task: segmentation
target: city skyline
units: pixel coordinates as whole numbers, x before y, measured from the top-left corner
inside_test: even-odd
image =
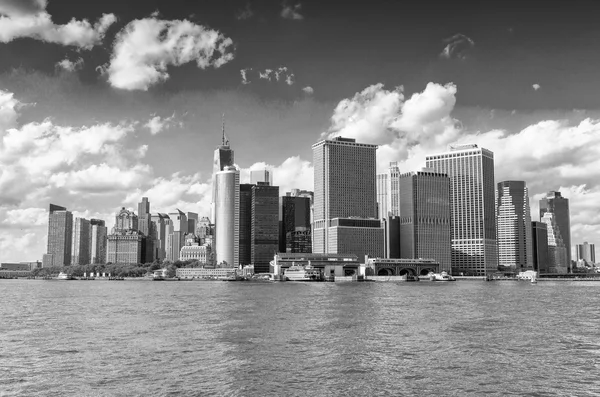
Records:
[[[598,159],[600,116],[595,100],[593,25],[585,10],[576,7],[535,11],[545,23],[528,20],[531,10],[520,9],[521,18],[507,18],[506,10],[494,8],[494,20],[481,10],[473,10],[475,23],[466,28],[464,16],[443,22],[418,4],[402,9],[384,3],[368,8],[374,13],[363,22],[374,29],[362,40],[336,40],[339,34],[355,35],[336,20],[338,13],[331,4],[304,0],[297,19],[282,16],[284,5],[249,2],[253,16],[237,19],[247,2],[187,6],[182,2],[105,2],[93,5],[54,0],[47,2],[0,2],[0,52],[0,229],[0,261],[40,260],[47,247],[48,203],[59,203],[80,218],[110,220],[122,206],[134,210],[141,197],[149,197],[155,213],[168,213],[177,208],[207,216],[211,198],[211,157],[220,140],[223,112],[242,183],[248,183],[250,170],[270,169],[281,195],[294,188],[313,190],[311,145],[324,137],[343,136],[378,146],[378,172],[382,172],[395,160],[401,172],[417,171],[425,163],[425,155],[445,150],[449,142],[475,143],[496,153],[495,180],[523,179],[529,186],[532,220],[539,220],[538,201],[550,190],[560,191],[570,201],[572,242],[600,243],[600,220],[597,209],[600,196]],[[121,44],[147,20],[149,29],[180,25],[183,19],[221,34],[230,58],[217,54],[203,67],[201,54],[189,62],[165,47],[168,71],[145,86],[127,87],[118,79],[148,61],[140,52],[135,65],[111,61],[124,50]],[[85,37],[50,36],[47,32],[71,21],[87,19],[92,27],[106,14],[113,13],[117,21],[102,19],[107,30]],[[36,15],[49,15],[54,24],[34,34],[12,30],[6,20],[26,20]],[[351,21],[365,14],[359,5],[349,5],[339,13]],[[391,22],[396,11],[407,17],[405,27]],[[567,16],[578,19],[578,25],[552,24]],[[150,31],[140,48],[153,48],[156,44]],[[382,67],[355,55],[366,53]],[[536,57],[519,56],[535,50]]]

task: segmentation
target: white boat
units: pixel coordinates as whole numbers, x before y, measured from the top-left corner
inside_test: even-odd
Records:
[[[63,272],[60,272],[58,276],[57,277],[58,280],[74,280],[74,278],[73,276]]]
[[[318,281],[322,280],[322,275],[320,270],[316,269],[309,265],[305,266],[297,265],[294,264],[284,271],[284,275],[287,281]]]
[[[440,272],[442,273],[429,273],[430,281],[456,281],[456,279],[450,275],[445,271]]]

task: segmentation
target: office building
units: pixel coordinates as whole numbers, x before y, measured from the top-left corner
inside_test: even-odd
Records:
[[[517,272],[534,269],[532,246],[532,232],[528,190],[524,181],[502,181],[497,184],[497,226],[499,261],[499,266],[506,268],[510,268]]]
[[[447,174],[450,178],[450,183],[452,254],[452,265],[453,273],[458,275],[463,274],[482,276],[496,272],[498,264],[498,253],[496,229],[495,189],[494,176],[494,156],[491,151],[473,144],[457,145],[449,146],[449,151],[433,155],[426,156],[426,167],[432,169],[437,172]]]
[[[196,213],[191,212],[187,212],[186,215],[188,224],[188,228],[187,233],[190,233],[195,234],[198,222],[199,221],[198,214]]]
[[[234,151],[230,148],[229,141],[226,137],[225,132],[225,125],[224,116],[223,114],[222,127],[222,143],[214,150],[212,179],[212,190],[211,213],[210,219],[216,222],[216,216],[215,212],[216,208],[216,197],[217,191],[216,180],[216,176],[218,172],[224,171],[226,167],[234,167]]]
[[[570,223],[569,200],[563,197],[559,191],[549,191],[545,198],[541,199],[539,203],[540,219],[544,216],[545,213],[549,212],[554,214],[553,218],[556,224],[555,227],[558,228],[558,232],[562,238],[566,250],[567,266],[570,272],[571,266],[571,236]]]
[[[264,183],[268,183],[269,185],[273,185],[273,178],[272,171],[271,171],[267,169],[263,169],[261,170],[254,170],[250,171],[250,184],[255,185],[259,183],[259,182]]]
[[[168,214],[164,213],[156,213],[151,215],[151,219],[153,226],[153,230],[152,239],[153,237],[154,258],[160,261],[166,259],[166,222],[169,218]]]
[[[252,190],[253,184],[240,184],[239,191],[240,189],[239,198],[240,196],[239,213],[239,262],[242,266],[251,265],[252,226]]]
[[[252,186],[252,203],[251,226],[251,262],[256,273],[269,273],[269,263],[278,252],[279,244],[279,225],[278,221],[279,211],[279,187],[275,186],[271,186],[266,182],[258,182],[257,185]]]
[[[188,222],[186,214],[177,208],[176,211],[169,213],[169,218],[171,222],[171,229],[169,234],[170,240],[169,250],[167,253],[167,260],[174,262],[179,260],[180,252],[181,248],[184,244],[184,238],[186,233],[188,233]]]
[[[286,195],[280,198],[282,219],[279,249],[280,252],[295,253],[312,253],[311,224],[310,214],[311,210],[310,196],[306,195],[302,196],[298,195],[292,195],[296,192],[287,192]]]
[[[400,259],[432,259],[439,263],[440,270],[451,272],[451,219],[450,196],[450,178],[445,174],[428,169],[424,169],[420,171],[401,174],[399,178],[400,205],[399,224],[399,240],[395,243],[400,245]]]
[[[234,166],[226,166],[224,170],[216,173],[215,184],[216,188],[215,203],[215,257],[217,266],[226,267],[239,267],[239,261],[240,192],[239,183],[240,173]]]
[[[66,210],[66,208],[54,204],[50,204],[49,209],[48,237],[47,248],[47,256],[44,256],[43,267],[55,266],[63,266],[71,264],[73,216],[71,212]]]
[[[134,264],[141,263],[142,257],[142,242],[144,235],[138,229],[138,218],[133,211],[128,210],[124,207],[116,214],[115,221],[115,225],[111,233],[108,237],[107,252],[107,263],[124,264]]]
[[[386,219],[390,216],[399,216],[400,198],[399,183],[400,171],[397,162],[390,162],[388,170],[384,173],[377,175],[377,193],[378,215],[379,219]]]
[[[329,140],[323,140],[313,144],[314,184],[314,210],[312,232],[312,253],[353,254],[358,256],[359,260],[364,261],[365,255],[380,257],[384,255],[384,230],[377,216],[376,187],[376,145],[358,143],[353,139],[338,137]]]
[[[102,264],[106,263],[107,259],[107,237],[108,231],[104,220],[92,219],[90,220],[91,230],[90,263],[93,264]]]
[[[540,273],[549,273],[548,242],[548,231],[546,223],[533,221],[531,224],[532,232],[532,245],[533,267],[534,270]]]
[[[583,261],[587,264],[595,264],[595,244],[589,244],[587,241],[582,244],[577,244],[576,247],[577,261]]]
[[[548,264],[550,273],[567,273],[570,264],[567,258],[567,250],[562,237],[559,226],[555,218],[555,214],[551,212],[545,212],[541,219],[542,222],[546,223],[547,228],[548,248]]]
[[[143,234],[142,245],[142,252],[141,263],[148,263],[153,261],[155,257],[154,254],[155,250],[154,245],[155,223],[152,222],[152,215],[150,212],[150,203],[147,197],[143,197],[142,200],[138,205],[138,230]]]
[[[72,244],[72,257],[71,264],[76,265],[87,265],[91,263],[90,253],[91,233],[91,225],[89,220],[80,217],[76,217],[73,223]]]

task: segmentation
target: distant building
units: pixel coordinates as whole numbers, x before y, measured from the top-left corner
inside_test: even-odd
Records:
[[[420,171],[401,174],[399,178],[400,206],[399,223],[399,241],[394,242],[400,246],[400,258],[407,259],[432,259],[438,262],[442,271],[452,272],[451,253],[451,218],[450,195],[450,179],[446,174],[437,172],[430,169],[424,169]]]
[[[560,228],[552,212],[545,212],[541,219],[542,222],[546,223],[547,228],[548,246],[548,264],[550,273],[566,273],[568,270],[570,265],[567,259],[567,250],[565,246],[564,241],[560,232]]]
[[[210,219],[216,222],[216,207],[217,199],[216,197],[218,188],[217,185],[217,173],[225,170],[225,168],[234,166],[234,152],[231,148],[228,140],[225,134],[225,122],[223,116],[222,127],[222,143],[214,150],[212,180],[212,191],[211,212]]]
[[[47,248],[47,254],[52,256],[45,256],[44,267],[53,266],[61,266],[70,265],[71,261],[73,221],[72,213],[65,208],[54,204],[50,204],[49,209],[48,237]],[[47,262],[51,259],[51,263]]]
[[[250,184],[255,185],[256,185],[260,182],[263,183],[267,183],[270,185],[274,184],[273,183],[273,179],[272,178],[273,176],[270,170],[266,169],[261,169],[263,170],[256,170],[250,171]]]
[[[138,230],[143,234],[142,245],[142,253],[141,262],[144,263],[152,262],[154,259],[155,247],[154,249],[155,239],[154,237],[156,224],[152,220],[152,215],[150,212],[150,203],[147,197],[143,197],[141,202],[138,205]]]
[[[498,265],[498,254],[496,222],[494,171],[494,156],[491,151],[473,144],[457,145],[450,145],[450,151],[426,156],[426,167],[433,169],[437,172],[447,174],[450,178],[450,195],[452,220],[451,224],[452,246],[452,263],[453,273],[458,274],[462,273],[480,276],[496,273]]]
[[[240,184],[239,189],[239,262],[242,266],[251,265],[252,230],[252,190],[253,184]]]
[[[185,244],[180,251],[179,260],[183,261],[190,260],[194,260],[199,262],[203,265],[212,265],[212,249],[210,245],[201,243],[201,239],[195,235],[191,233],[185,235]]]
[[[91,230],[91,242],[90,253],[91,259],[90,264],[102,264],[106,263],[107,255],[107,240],[108,230],[105,224],[105,220],[92,219],[90,220]]]
[[[546,213],[552,213],[555,224],[554,229],[557,229],[557,234],[560,234],[566,250],[566,265],[571,272],[571,234],[570,223],[569,200],[563,197],[559,191],[549,191],[544,199],[543,197],[539,203],[540,219],[542,219]],[[548,246],[551,246],[550,241]]]
[[[361,258],[367,255],[379,257],[384,256],[384,230],[377,216],[376,185],[376,145],[358,143],[353,139],[337,137],[330,140],[323,140],[313,144],[314,184],[314,212],[312,228],[312,251],[316,254],[354,254]]]
[[[37,268],[41,268],[42,263],[38,261],[36,262],[30,262],[8,263],[1,263],[0,265],[0,269],[2,270],[21,271],[31,271]]]
[[[576,247],[577,261],[584,261],[588,264],[592,264],[595,263],[595,244],[589,244],[587,241],[582,244],[577,244]]]
[[[384,173],[377,175],[377,193],[378,215],[379,219],[386,219],[390,216],[398,216],[400,209],[400,196],[399,183],[400,171],[397,162],[390,162],[388,170]]]
[[[142,242],[144,235],[138,229],[138,219],[134,212],[126,209],[123,207],[116,215],[115,227],[113,228],[112,233],[108,236],[107,257],[107,263],[130,264],[134,264],[141,263],[142,257]]]
[[[237,267],[239,266],[239,247],[240,205],[239,172],[234,166],[226,166],[224,170],[216,173],[215,184],[216,182],[215,211],[215,246],[216,262],[219,267],[223,265]]]
[[[91,237],[90,233],[91,229],[90,221],[84,218],[76,217],[73,223],[72,246],[72,257],[71,264],[76,265],[86,265],[91,263],[90,252],[90,248]]]
[[[151,215],[151,219],[154,226],[153,235],[154,258],[161,261],[166,259],[166,229],[167,227],[166,222],[169,218],[168,214],[162,213],[156,213]]]
[[[302,253],[308,253],[312,252],[312,246],[310,216],[311,206],[310,201],[310,197],[302,196],[292,196],[292,192],[288,192],[285,196],[281,197],[282,231],[279,247],[279,252]]]
[[[279,187],[275,186],[271,186],[265,182],[258,182],[258,184],[252,187],[251,237],[251,263],[254,267],[256,273],[265,273],[269,272],[269,263],[278,251],[279,245],[279,226],[278,222],[279,206]]]
[[[186,215],[188,224],[188,228],[187,233],[195,233],[197,225],[199,220],[198,215],[197,213],[189,212],[187,212]]]
[[[498,183],[497,188],[497,225],[499,260],[499,266],[509,267],[518,272],[530,270],[534,270],[533,258],[532,233],[528,191],[527,187],[524,181],[503,181]]]
[[[549,261],[548,238],[548,231],[546,223],[533,221],[531,224],[532,230],[532,246],[533,266],[533,270],[537,271],[540,273],[549,273]]]
[[[184,237],[188,230],[188,222],[186,214],[177,208],[176,211],[169,213],[169,217],[172,229],[171,229],[168,237],[170,241],[170,245],[167,254],[167,260],[174,262],[178,260],[179,258],[181,248],[184,244]]]

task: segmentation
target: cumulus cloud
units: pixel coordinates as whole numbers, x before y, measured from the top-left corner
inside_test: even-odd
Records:
[[[281,12],[281,17],[286,18],[284,19],[300,20],[304,19],[303,15],[300,14],[301,7],[301,3],[298,3],[294,5],[289,4],[288,2],[284,2],[283,4],[283,8]]]
[[[18,115],[17,109],[24,105],[14,97],[13,93],[7,92],[0,89],[0,132],[15,126],[17,121]]]
[[[244,68],[246,69],[241,69],[240,72],[242,80],[242,83],[243,85],[250,84],[251,81],[249,80],[248,76],[248,72],[252,71],[252,68]]]
[[[448,38],[444,39],[444,43],[446,43],[446,45],[440,54],[440,57],[448,59],[452,59],[452,58],[464,60],[467,56],[468,51],[473,47],[474,47],[475,43],[472,39],[463,34],[459,33]]]
[[[19,1],[11,0],[0,3],[0,42],[7,43],[19,38],[30,38],[47,42],[76,47],[88,50],[102,42],[108,29],[116,20],[115,14],[104,14],[93,26],[87,19],[79,20],[73,19],[66,24],[60,25],[55,24],[46,10],[46,0],[29,0]]]
[[[155,135],[161,132],[166,129],[168,129],[175,124],[175,113],[169,117],[165,118],[161,118],[161,117],[153,114],[151,118],[144,126],[149,129],[151,134]]]
[[[309,95],[312,95],[314,93],[314,89],[312,87],[308,86],[302,89],[302,91]]]
[[[272,69],[268,68],[257,72],[259,78],[271,82],[271,81],[278,82],[280,81],[285,83],[288,85],[293,85],[295,76],[286,66],[281,66],[276,69]],[[248,74],[253,69],[246,69],[243,78],[248,78],[249,80]]]
[[[249,19],[254,16],[254,13],[249,2],[248,2],[243,9],[238,10],[236,14],[236,19],[239,20],[244,20]]]
[[[535,91],[539,90],[541,87],[540,85],[536,83],[537,84],[533,84],[532,87]]]
[[[233,45],[232,40],[215,30],[209,29],[186,20],[176,20],[168,21],[150,17],[131,21],[116,35],[110,62],[106,69],[109,83],[116,88],[131,90],[146,90],[151,86],[167,80],[169,76],[167,69],[168,65],[178,66],[194,61],[200,70],[210,67],[217,68],[232,60],[234,56],[230,51]]]
[[[59,69],[60,69],[64,70],[68,72],[72,72],[81,69],[83,66],[84,62],[83,58],[79,57],[76,61],[73,62],[68,59],[63,59],[62,61],[58,62],[57,62],[55,66]]]

